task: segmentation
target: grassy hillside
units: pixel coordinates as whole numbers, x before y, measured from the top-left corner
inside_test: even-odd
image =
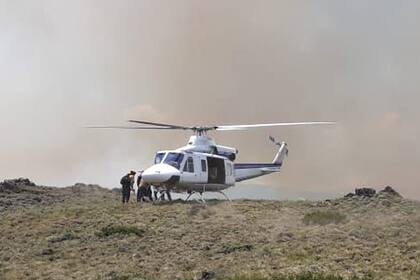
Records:
[[[0,186],[0,279],[230,279],[235,280],[248,279],[331,279],[420,279],[420,203],[404,199],[390,193],[381,193],[372,198],[352,197],[319,202],[261,201],[211,201],[204,205],[180,202],[136,205],[121,205],[119,194],[96,186],[78,185],[62,189],[40,187],[23,180],[18,183]]]

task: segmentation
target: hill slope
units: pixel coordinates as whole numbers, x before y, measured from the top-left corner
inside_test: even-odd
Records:
[[[336,274],[346,278],[351,276],[370,277],[377,279],[420,279],[420,203],[404,199],[389,192],[383,192],[371,198],[357,196],[322,202],[256,201],[209,201],[206,206],[194,202],[188,203],[180,202],[121,206],[119,194],[96,186],[79,184],[69,188],[49,188],[36,186],[29,181],[21,180],[0,184],[0,279],[213,279],[241,275],[284,275],[305,272]]]

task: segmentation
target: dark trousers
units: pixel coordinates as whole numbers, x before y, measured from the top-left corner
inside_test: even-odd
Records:
[[[167,190],[166,193],[167,197],[169,201],[172,201],[172,198],[169,190]]]
[[[122,190],[122,202],[124,203],[128,203],[130,198],[130,191],[131,193],[130,187],[123,187]]]
[[[140,202],[144,200],[144,191],[139,188],[137,192],[137,202]]]
[[[152,193],[150,188],[139,188],[137,194],[137,202],[146,201],[148,200],[146,199],[147,197],[149,201],[153,201]]]
[[[145,196],[149,198],[150,201],[153,201],[152,191],[150,187],[145,194]]]
[[[160,200],[165,201],[165,194],[166,194],[168,201],[172,201],[172,198],[169,190],[162,190],[160,193]]]

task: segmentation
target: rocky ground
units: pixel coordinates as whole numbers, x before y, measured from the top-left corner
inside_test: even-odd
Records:
[[[176,201],[171,203],[121,205],[119,193],[91,185],[80,184],[65,188],[40,187],[25,179],[0,182],[0,279],[223,279],[237,275],[267,279],[274,275],[297,275],[304,273],[338,275],[345,279],[356,276],[360,279],[420,279],[420,202],[404,199],[391,189],[374,194],[362,195],[349,194],[344,198],[316,202],[298,201],[209,201],[206,206],[191,202]]]

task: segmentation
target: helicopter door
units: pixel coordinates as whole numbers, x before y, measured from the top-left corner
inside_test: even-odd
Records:
[[[198,168],[197,172],[199,175],[199,182],[202,183],[207,183],[208,179],[208,175],[207,170],[208,172],[207,163],[207,158],[204,156],[200,156],[198,159]]]
[[[195,161],[196,161],[192,155],[188,155],[190,156],[187,156],[183,167],[181,173],[181,183],[196,183],[198,179],[197,177],[197,173],[196,172],[198,171],[196,167]]]
[[[225,166],[225,162],[224,160],[219,158],[207,157],[208,171],[208,183],[211,184],[225,184],[226,179]]]
[[[232,162],[226,160],[226,182],[224,182],[228,185],[234,185],[235,183],[235,176],[233,164]]]

